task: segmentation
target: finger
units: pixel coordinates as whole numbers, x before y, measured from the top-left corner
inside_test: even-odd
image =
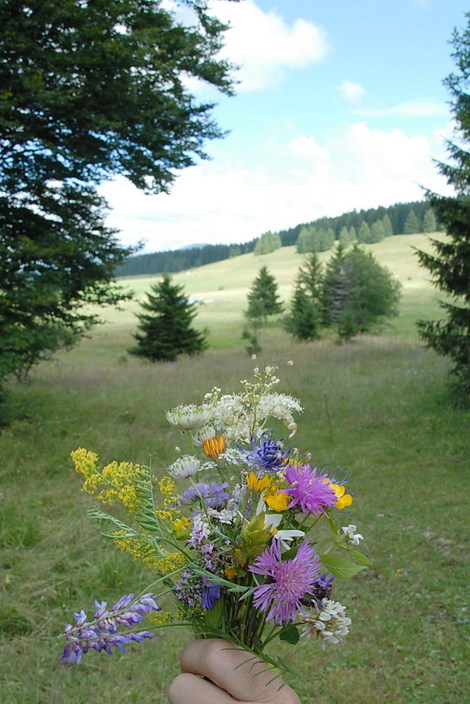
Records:
[[[291,689],[286,687],[280,691],[282,681],[270,667],[256,656],[223,639],[194,640],[184,650],[181,657],[181,671],[197,674],[202,674],[237,700],[275,703],[281,701],[290,701],[283,696]]]
[[[228,693],[221,689],[211,682],[196,675],[185,672],[177,676],[170,685],[168,689],[167,696],[170,704],[235,704],[235,700]]]

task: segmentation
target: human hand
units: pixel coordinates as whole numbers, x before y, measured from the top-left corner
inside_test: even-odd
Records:
[[[299,698],[289,686],[285,685],[280,689],[282,682],[279,678],[268,684],[273,675],[261,659],[252,660],[246,651],[223,639],[194,640],[186,646],[181,655],[180,661],[182,673],[175,678],[168,688],[168,698],[171,704],[232,704],[236,701],[240,704],[301,704]]]

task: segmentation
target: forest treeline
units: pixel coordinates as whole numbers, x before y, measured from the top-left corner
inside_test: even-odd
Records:
[[[335,217],[323,217],[307,223],[301,223],[293,227],[274,233],[266,233],[246,243],[209,245],[130,256],[116,269],[116,275],[120,277],[166,273],[174,273],[248,253],[263,254],[283,246],[297,246],[300,253],[314,250],[319,251],[331,248],[336,240],[343,240],[346,232],[350,241],[358,240],[368,242],[378,241],[385,236],[413,233],[441,229],[435,219],[427,201],[413,201],[359,211],[355,210]],[[309,233],[318,233],[323,244],[317,247],[305,245],[305,240]],[[370,238],[361,238],[361,233],[374,232]]]

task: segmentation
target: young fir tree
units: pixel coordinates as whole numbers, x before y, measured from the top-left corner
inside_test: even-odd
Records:
[[[154,284],[147,296],[148,300],[140,304],[145,312],[137,314],[139,321],[139,331],[134,335],[137,345],[128,351],[134,355],[145,358],[153,362],[160,361],[174,361],[182,354],[194,355],[200,353],[208,346],[203,334],[192,327],[192,322],[196,314],[195,304],[188,301],[182,286],[172,283],[170,277],[166,274],[161,282]]]
[[[306,259],[304,264],[299,270],[289,313],[285,320],[285,329],[299,340],[313,340],[319,338],[320,316],[320,308],[319,304],[322,279],[322,271],[320,262],[316,253],[311,253]]]
[[[458,71],[449,75],[444,82],[451,95],[451,108],[455,119],[458,141],[446,143],[452,163],[439,163],[439,169],[456,192],[454,196],[443,196],[427,191],[427,198],[439,221],[445,225],[448,239],[441,241],[433,240],[435,255],[418,251],[419,262],[430,271],[434,282],[441,291],[449,296],[450,300],[440,303],[447,317],[436,321],[418,321],[419,335],[428,346],[451,359],[453,363],[452,371],[458,398],[467,406],[470,398],[470,181],[470,99],[469,95],[470,59],[470,13],[466,13],[467,25],[463,31],[454,30],[452,41],[454,51],[452,55]]]
[[[297,339],[304,341],[319,339],[319,313],[318,309],[299,280],[297,280],[291,304],[290,312],[285,321],[285,329]]]
[[[248,295],[248,307],[246,311],[246,317],[251,320],[262,320],[266,322],[268,316],[282,313],[283,307],[277,292],[277,284],[274,277],[270,273],[265,265],[259,271],[258,275],[253,282]]]

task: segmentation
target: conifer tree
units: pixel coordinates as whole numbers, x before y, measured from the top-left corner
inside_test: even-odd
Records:
[[[297,280],[291,304],[290,312],[285,321],[285,329],[292,334],[294,338],[304,341],[319,339],[319,312],[317,307],[308,294],[301,282]]]
[[[383,225],[382,220],[376,220],[372,225],[370,231],[370,237],[369,241],[372,243],[376,243],[383,240],[385,236],[384,228]]]
[[[367,222],[366,221],[362,221],[360,225],[358,230],[357,235],[358,242],[362,243],[366,243],[370,241],[370,228]]]
[[[394,233],[392,223],[388,214],[385,214],[382,219],[382,224],[384,232],[384,236],[386,237],[393,236]]]
[[[414,210],[410,210],[406,218],[404,226],[404,234],[411,234],[420,233],[421,229],[419,222]]]
[[[246,311],[246,317],[252,320],[256,319],[266,321],[268,316],[282,313],[283,307],[278,295],[277,288],[277,284],[274,277],[269,272],[265,265],[259,271],[258,275],[253,282],[248,295],[248,307]]]
[[[296,338],[302,340],[313,340],[319,338],[320,316],[320,301],[322,281],[322,267],[317,255],[314,251],[306,259],[303,265],[299,270],[289,313],[285,320],[285,328]]]
[[[328,327],[334,324],[335,320],[335,313],[338,303],[337,299],[339,294],[339,289],[338,282],[341,276],[342,266],[345,254],[345,249],[340,241],[327,264],[325,272],[322,281],[319,298],[321,322],[324,326]]]
[[[437,224],[435,216],[431,207],[425,213],[423,220],[423,232],[427,233],[431,232],[435,232],[437,229]]]
[[[470,13],[466,13],[467,25],[462,31],[454,30],[452,41],[454,50],[452,57],[455,61],[456,73],[452,73],[443,81],[451,96],[451,109],[455,119],[458,141],[446,143],[451,163],[438,163],[439,170],[455,190],[455,196],[444,196],[428,191],[427,198],[439,221],[445,225],[448,239],[442,241],[433,240],[434,254],[418,251],[419,262],[429,270],[436,286],[451,299],[440,303],[446,317],[436,321],[418,321],[419,333],[424,342],[439,353],[450,358],[453,364],[452,370],[457,397],[467,406],[470,400],[470,183],[470,102],[469,91],[470,69]]]
[[[192,355],[201,353],[208,345],[203,334],[192,327],[192,323],[196,313],[196,304],[189,301],[182,286],[173,284],[169,276],[165,275],[162,281],[151,286],[151,292],[147,294],[147,301],[142,302],[141,306],[144,312],[137,314],[139,332],[135,333],[136,346],[130,349],[130,353],[136,356],[145,358],[153,362],[160,361],[174,361],[182,354]]]
[[[344,225],[341,229],[339,237],[339,241],[345,246],[347,246],[350,242],[350,237],[348,228]]]

